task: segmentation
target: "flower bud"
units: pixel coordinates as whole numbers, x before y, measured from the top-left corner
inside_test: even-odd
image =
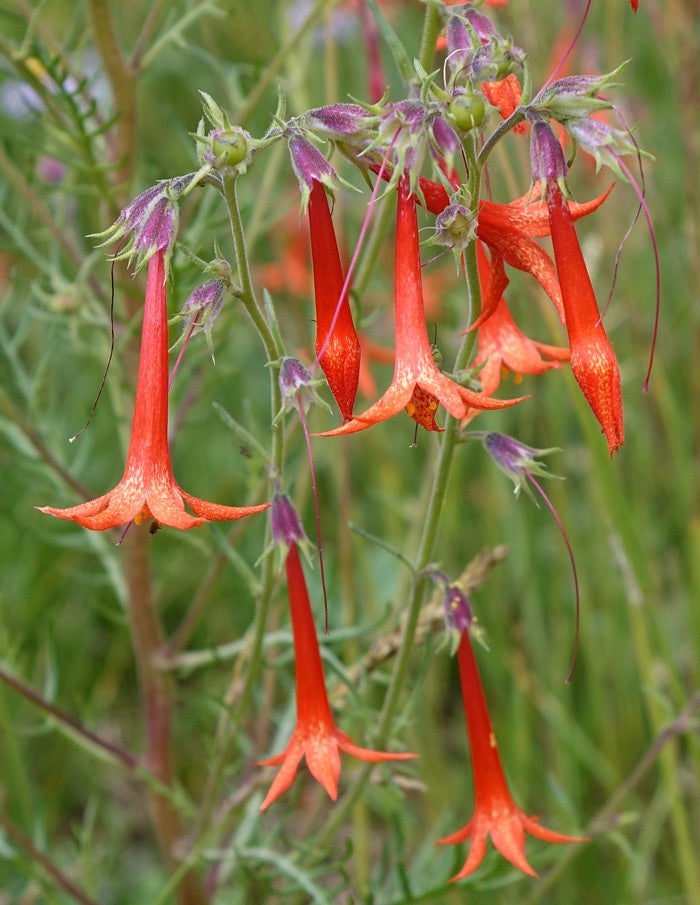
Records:
[[[464,93],[456,96],[452,99],[448,107],[448,111],[458,130],[462,132],[467,132],[481,125],[485,114],[485,105],[483,97],[476,93]]]
[[[308,369],[297,359],[289,357],[283,357],[280,362],[279,385],[282,398],[282,408],[275,419],[275,423],[287,412],[301,409],[304,416],[313,402],[324,405],[330,410],[329,406],[321,400],[315,388],[323,384],[324,380],[315,380]]]
[[[482,437],[484,447],[498,468],[512,480],[515,488],[514,492],[517,497],[523,488],[529,493],[528,479],[533,475],[541,477],[559,477],[548,472],[545,465],[537,458],[558,451],[558,448],[537,449],[529,446],[508,435],[496,432],[486,432]]]
[[[619,179],[628,180],[626,176],[619,165],[618,158],[623,155],[640,153],[644,156],[649,156],[635,145],[628,133],[624,132],[596,119],[588,118],[575,118],[565,122],[565,127],[573,139],[588,153],[595,159],[597,171],[602,166],[606,166],[614,172]]]
[[[248,142],[244,130],[229,130],[222,131],[215,137],[216,133],[211,133],[212,143],[211,148],[217,160],[217,169],[227,165],[235,166],[243,161],[248,153]]]
[[[543,187],[550,182],[557,182],[565,190],[564,184],[568,171],[567,165],[562,148],[549,124],[539,118],[532,124],[530,152],[531,171],[533,182],[540,182]]]
[[[332,192],[337,188],[339,180],[335,171],[323,155],[309,140],[298,134],[294,134],[288,141],[292,167],[297,178],[302,198],[302,211],[306,211],[314,182],[321,183]]]
[[[476,621],[468,595],[461,588],[459,582],[452,582],[447,574],[438,569],[432,567],[426,570],[425,574],[443,588],[443,601],[445,628],[447,634],[452,643],[453,654],[464,632],[476,631]]]
[[[212,346],[211,334],[216,321],[230,292],[230,265],[225,261],[218,259],[208,266],[211,272],[221,274],[204,282],[194,289],[184,304],[180,314],[184,320],[183,339],[190,333],[203,332],[211,352]]]
[[[299,516],[289,497],[285,493],[277,492],[272,501],[270,512],[271,531],[273,544],[283,546],[288,549],[292,544],[302,545],[310,543],[304,530]]]
[[[454,168],[454,162],[455,156],[461,148],[461,143],[455,131],[442,116],[436,116],[433,120],[430,126],[430,134],[432,139],[431,146],[431,150],[433,157],[437,159],[438,163],[443,162],[447,164],[447,169],[450,170]]]
[[[223,174],[231,175],[236,172],[244,172],[252,159],[252,135],[239,127],[231,126],[225,129],[216,129],[208,133],[204,140],[205,148],[202,156],[204,162]]]
[[[321,137],[328,140],[345,142],[368,136],[378,117],[358,104],[351,104],[337,103],[308,111],[304,117],[304,121],[308,128]]]
[[[476,238],[477,219],[474,213],[462,204],[449,204],[437,218],[435,223],[436,233],[435,239],[437,243],[463,252]]]
[[[604,88],[614,86],[613,79],[627,66],[626,62],[614,70],[601,76],[587,75],[568,76],[557,80],[548,85],[535,99],[532,105],[532,109],[544,111],[553,118],[562,121],[572,117],[586,117],[600,110],[614,108],[610,102],[598,96]]]
[[[177,236],[179,221],[179,212],[178,201],[192,181],[190,175],[169,180],[164,180],[141,193],[122,210],[117,220],[107,230],[95,235],[103,240],[103,244],[128,238],[115,256],[115,260],[137,258],[136,270],[140,269],[158,250],[164,252],[166,259],[170,256]]]

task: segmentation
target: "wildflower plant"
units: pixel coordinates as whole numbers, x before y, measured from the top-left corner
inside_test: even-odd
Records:
[[[535,901],[524,887],[552,864],[552,881],[601,832],[600,847],[614,844],[594,821],[590,796],[576,794],[583,760],[559,778],[553,744],[596,746],[591,727],[549,736],[542,717],[555,711],[552,668],[523,641],[540,631],[540,650],[553,651],[574,623],[584,686],[570,669],[573,693],[584,695],[591,579],[578,560],[580,485],[560,482],[548,497],[542,456],[560,450],[560,476],[575,474],[588,455],[609,476],[645,428],[624,429],[623,404],[634,398],[617,299],[598,304],[614,275],[589,262],[585,237],[600,234],[612,201],[634,221],[637,199],[651,227],[644,171],[649,158],[617,105],[630,68],[570,74],[595,1],[557,6],[569,41],[557,59],[531,58],[518,2],[282,4],[276,26],[247,4],[178,3],[177,17],[155,2],[127,53],[118,10],[99,0],[86,0],[77,14],[86,39],[52,28],[47,4],[16,11],[17,33],[0,44],[7,65],[2,116],[28,119],[33,128],[3,132],[3,285],[12,301],[3,331],[2,425],[30,480],[14,508],[31,551],[16,573],[47,574],[26,596],[36,620],[60,622],[26,650],[14,614],[0,633],[0,677],[11,702],[0,701],[7,778],[0,788],[0,877],[11,901],[111,901],[215,905],[219,903],[452,901],[456,884],[492,879],[512,900]],[[523,508],[501,497],[499,470],[550,511],[565,543],[565,557],[553,545],[547,575],[522,581],[479,550],[505,541],[516,557],[539,557],[535,534],[515,530]],[[574,601],[563,629],[530,619],[547,585]],[[637,299],[656,341],[660,279],[657,271],[646,298]],[[683,817],[674,812],[673,833],[684,860],[684,890],[694,883]],[[501,696],[493,695],[499,751],[480,673],[500,677]],[[66,448],[59,439],[93,405],[89,426]],[[448,577],[471,560],[490,563],[469,582]],[[42,781],[66,791],[59,804],[41,794]],[[620,3],[618,13],[641,23],[636,3]],[[21,86],[24,106],[12,108],[12,76]],[[176,57],[179,83],[159,83]],[[88,74],[86,45],[95,46],[97,72]],[[40,155],[62,164],[49,181]],[[560,848],[526,847],[525,834]],[[182,490],[181,481],[217,503]]]

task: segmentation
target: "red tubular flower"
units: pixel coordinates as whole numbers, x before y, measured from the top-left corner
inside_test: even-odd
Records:
[[[477,235],[489,248],[492,256],[491,265],[493,277],[491,292],[482,299],[482,311],[472,329],[487,319],[497,306],[507,282],[504,264],[529,273],[537,280],[554,304],[563,323],[565,318],[560,286],[555,267],[549,256],[533,239],[550,235],[550,227],[547,207],[539,202],[529,203],[529,197],[537,197],[538,189],[537,183],[530,193],[507,204],[500,204],[484,200],[479,201]],[[431,180],[420,178],[420,186],[427,209],[438,216],[449,204],[451,200],[443,186]],[[593,212],[605,201],[612,187],[592,201],[579,204],[570,201],[568,206],[572,219],[576,220]]]
[[[355,745],[349,737],[335,726],[327,695],[322,663],[307,587],[296,543],[290,543],[286,561],[286,569],[295,654],[297,713],[295,728],[284,752],[259,762],[259,766],[282,765],[260,808],[262,812],[288,789],[295,778],[298,766],[304,755],[313,777],[325,788],[331,799],[336,800],[341,766],[339,752],[343,751],[359,759],[373,763],[414,758],[415,754],[382,752],[366,749]]]
[[[149,259],[139,369],[131,436],[124,473],[120,482],[108,493],[94,500],[69,508],[38,507],[41,511],[59,518],[74,521],[91,530],[104,530],[153,517],[159,524],[188,530],[209,520],[234,520],[267,509],[269,504],[247,507],[224,506],[199,499],[185,492],[174,479],[167,440],[168,422],[168,337],[164,253],[161,248]],[[185,500],[198,517],[185,511]]]
[[[491,395],[499,386],[504,369],[512,371],[517,375],[526,374],[531,375],[540,374],[547,370],[560,367],[560,363],[569,359],[569,349],[537,342],[529,338],[519,330],[502,295],[493,312],[478,328],[478,351],[472,366],[476,371],[484,393]],[[477,261],[483,297],[489,297],[493,280],[489,262],[481,242],[477,242]]]
[[[475,809],[471,820],[460,830],[439,840],[439,844],[455,844],[471,839],[470,851],[463,867],[451,880],[456,881],[467,877],[477,869],[485,855],[488,835],[498,851],[518,869],[532,876],[537,876],[525,857],[525,832],[547,842],[560,843],[584,841],[585,837],[570,836],[555,832],[541,826],[535,817],[530,817],[517,807],[510,794],[503,770],[487,705],[468,631],[462,631],[458,652],[458,661],[471,753],[475,795]]]
[[[616,357],[603,326],[594,291],[573,223],[573,219],[557,179],[547,181],[546,196],[554,254],[560,280],[571,351],[571,369],[587,401],[605,434],[611,455],[624,443],[622,392],[619,369]]]
[[[315,348],[320,364],[344,420],[350,421],[358,385],[361,355],[360,345],[351,314],[347,292],[341,298],[344,282],[344,278],[334,230],[325,190],[322,184],[314,179],[308,207],[314,281],[317,328]],[[335,312],[341,302],[337,317]]]
[[[416,386],[432,396],[453,416],[461,419],[470,407],[481,409],[499,409],[516,404],[521,399],[497,400],[464,388],[451,380],[439,370],[434,360],[425,322],[422,288],[420,255],[415,196],[411,195],[409,176],[403,175],[399,181],[395,255],[395,353],[394,374],[391,384],[382,397],[366,411],[341,427],[320,435],[329,436],[353,433],[390,418],[411,403]]]

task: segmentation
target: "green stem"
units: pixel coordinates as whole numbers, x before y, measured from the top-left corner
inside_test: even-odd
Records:
[[[522,107],[518,107],[507,119],[503,120],[500,124],[483,144],[478,156],[478,162],[481,167],[485,165],[491,152],[500,140],[510,131],[526,118]]]
[[[245,660],[247,671],[235,700],[235,710],[230,706],[219,725],[217,755],[209,774],[193,838],[195,842],[206,833],[211,821],[222,779],[229,760],[231,747],[236,737],[234,730],[240,726],[251,705],[252,698],[263,663],[263,651],[269,611],[276,582],[273,555],[264,559],[260,594],[256,604],[254,621],[247,646]],[[223,183],[241,290],[240,298],[261,339],[269,362],[278,361],[284,353],[279,337],[266,318],[256,298],[250,272],[245,234],[243,228],[236,191],[236,177],[224,176]],[[284,426],[281,419],[276,425],[273,421],[270,460],[270,474],[281,475],[284,461]],[[273,417],[281,410],[282,402],[277,370],[270,367],[271,410]],[[237,688],[239,683],[235,677],[232,687]]]
[[[421,39],[421,44],[418,59],[420,64],[426,72],[430,72],[432,65],[435,53],[436,42],[440,32],[442,23],[439,9],[435,5],[429,4],[426,7],[423,23],[423,29]]]
[[[423,527],[413,565],[414,575],[418,576],[412,583],[406,613],[403,638],[398,651],[378,722],[375,745],[380,749],[385,743],[406,684],[413,645],[428,581],[419,575],[430,563],[434,551],[453,461],[459,437],[459,420],[448,416],[423,522]],[[361,794],[372,770],[372,765],[368,764],[362,770],[352,786],[335,811],[324,830],[324,840],[331,840]],[[473,243],[465,254],[467,265],[465,269],[470,307],[476,314],[480,309],[480,290],[476,266],[475,247]],[[454,371],[466,368],[474,341],[472,334],[466,334],[455,359]],[[480,175],[477,166],[470,166],[470,186],[474,206],[479,203]]]
[[[262,341],[269,363],[278,360],[284,352],[279,346],[256,297],[252,282],[245,236],[237,196],[237,175],[224,175],[223,180],[223,189],[229,216],[229,221],[241,290],[240,299]]]

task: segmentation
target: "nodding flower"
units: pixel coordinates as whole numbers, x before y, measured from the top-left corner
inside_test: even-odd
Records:
[[[360,344],[355,328],[349,303],[347,289],[343,292],[345,282],[332,220],[324,186],[314,179],[310,194],[308,210],[313,269],[317,329],[315,348],[319,363],[345,422],[350,420],[358,386],[361,356]]]
[[[153,517],[157,526],[165,525],[181,529],[189,529],[211,520],[234,520],[265,510],[269,504],[245,507],[224,506],[203,500],[186,493],[177,483],[173,475],[168,443],[168,331],[165,276],[165,251],[160,247],[149,260],[138,376],[131,435],[124,473],[119,483],[108,493],[88,502],[69,508],[38,507],[41,511],[59,518],[73,521],[86,528],[100,531]],[[190,515],[185,509],[186,501],[196,515]]]
[[[535,817],[529,816],[516,805],[509,791],[498,750],[488,708],[470,638],[469,630],[462,630],[457,655],[465,714],[469,738],[474,784],[475,807],[473,816],[462,829],[439,840],[439,844],[455,844],[470,840],[470,849],[462,869],[452,878],[452,882],[463,879],[473,873],[481,863],[485,855],[489,835],[497,850],[518,869],[531,876],[537,875],[525,856],[525,833],[547,842],[560,843],[584,841],[585,837],[569,836],[548,829],[540,825]]]
[[[411,193],[409,177],[405,174],[399,178],[395,254],[395,282],[394,303],[395,325],[395,348],[394,371],[392,382],[381,398],[368,409],[341,427],[320,435],[327,436],[355,433],[394,416],[410,404],[415,406],[414,391],[419,388],[431,396],[456,418],[463,418],[470,408],[485,409],[498,409],[514,405],[522,399],[497,400],[459,385],[440,371],[435,361],[426,326],[422,288],[421,267],[415,196]]]
[[[476,229],[476,236],[488,247],[491,254],[492,284],[491,292],[482,299],[482,310],[472,329],[485,320],[495,309],[508,282],[504,264],[530,274],[536,279],[552,301],[563,324],[565,317],[557,270],[549,255],[534,239],[551,235],[547,206],[536,200],[538,187],[537,181],[530,192],[506,204],[492,202],[484,199],[479,200]],[[419,185],[426,209],[437,216],[443,214],[451,204],[450,196],[442,184],[420,176]],[[597,197],[585,203],[568,202],[568,209],[574,221],[595,211],[607,198],[613,186]],[[385,179],[390,179],[391,172],[382,174]]]
[[[619,369],[615,353],[604,329],[596,298],[562,186],[567,172],[566,162],[560,145],[548,124],[538,120],[533,124],[531,140],[531,158],[534,178],[544,185],[554,256],[558,273],[571,352],[571,369],[589,405],[605,434],[611,455],[624,443],[622,391]]]
[[[478,377],[484,393],[490,395],[497,390],[504,375],[509,371],[514,373],[517,383],[523,374],[536,375],[550,369],[561,368],[561,363],[569,360],[569,349],[538,342],[525,335],[517,326],[502,295],[491,315],[479,324],[477,334],[477,354],[472,365],[472,370]],[[492,280],[491,265],[481,242],[477,242],[477,262],[483,298],[490,297]],[[472,416],[479,413],[475,410],[468,414]]]
[[[287,541],[288,551],[285,563],[294,643],[297,711],[295,728],[285,750],[277,755],[259,762],[257,766],[282,765],[260,808],[262,812],[290,787],[296,775],[299,763],[305,757],[311,773],[327,792],[331,799],[336,800],[341,769],[340,750],[360,759],[372,763],[413,758],[415,754],[383,752],[363,748],[354,744],[350,738],[336,727],[329,704],[318,641],[305,578],[296,541]]]

